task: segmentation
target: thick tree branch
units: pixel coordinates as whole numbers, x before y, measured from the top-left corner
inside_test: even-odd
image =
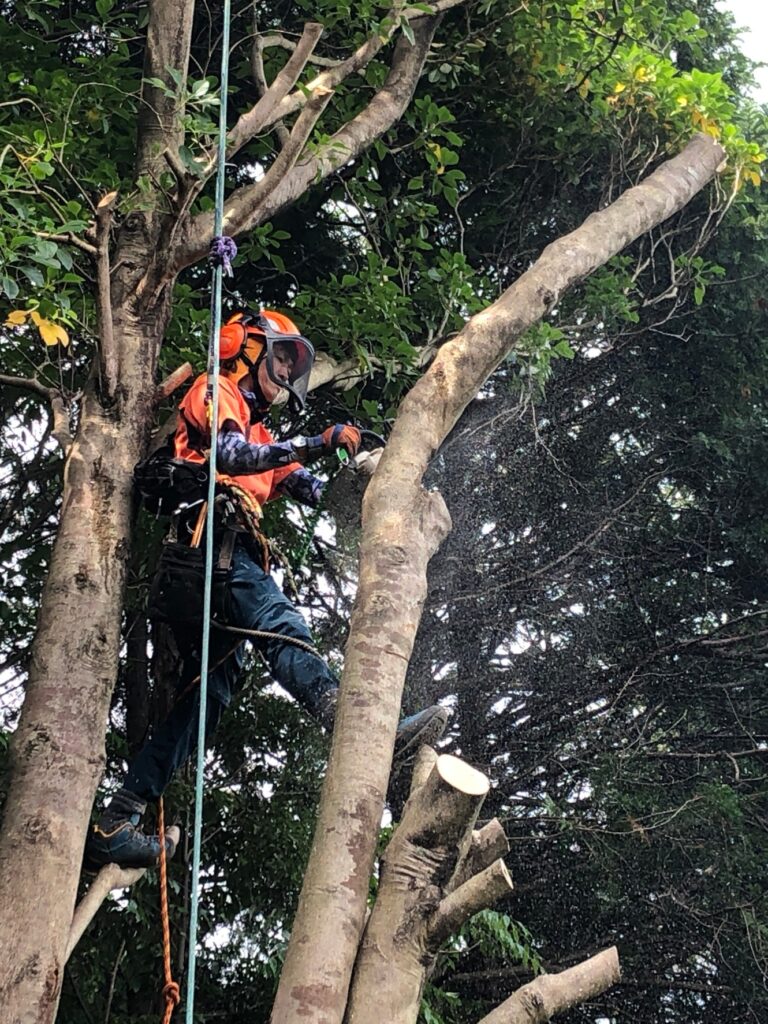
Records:
[[[723,148],[707,135],[696,135],[682,153],[661,165],[651,176],[546,248],[539,259],[489,308],[472,318],[461,333],[441,347],[432,365],[403,400],[385,452],[365,494],[358,592],[351,621],[333,743],[322,795],[316,833],[273,1014],[273,1024],[295,1021],[305,1005],[302,993],[311,992],[323,1001],[325,1020],[334,1024],[343,1017],[343,991],[364,919],[369,880],[387,784],[406,671],[427,589],[426,566],[449,523],[439,517],[439,494],[425,491],[421,481],[431,458],[481,386],[523,334],[555,305],[563,293],[642,235],[682,208],[712,179],[725,156]]]
[[[473,824],[489,788],[489,778],[454,756],[440,755],[424,784],[414,789],[405,806],[401,820],[384,855],[378,895],[360,946],[344,1024],[369,1024],[372,991],[376,993],[376,1007],[388,1024],[413,1024],[417,1016],[427,968],[435,950],[458,923],[511,887],[509,876],[501,862],[453,894],[445,897],[444,888],[469,846]]]
[[[150,0],[142,88],[138,122],[136,175],[157,174],[162,168],[163,154],[167,147],[177,151],[183,140],[182,118],[184,113],[183,92],[177,91],[168,69],[176,69],[186,82],[195,0]],[[152,78],[165,82],[167,89],[161,89],[149,83]]]
[[[442,943],[458,931],[464,923],[476,913],[490,906],[513,890],[513,883],[503,860],[499,859],[491,865],[464,883],[443,899],[428,926],[428,941],[431,948],[436,951]]]
[[[233,235],[241,233],[245,228],[239,217],[247,217],[248,207],[252,204],[259,209],[280,188],[299,157],[317,121],[333,95],[330,90],[318,89],[312,95],[296,121],[285,144],[265,176],[261,181],[243,190],[243,203],[227,205],[224,218],[224,228],[227,233]]]
[[[101,869],[83,898],[77,906],[74,913],[65,955],[65,962],[69,959],[81,937],[110,892],[128,887],[134,884],[146,874],[146,868],[124,869],[115,864],[109,864]],[[176,847],[180,841],[181,833],[180,827],[172,826],[166,830],[165,834],[172,839]]]
[[[111,891],[131,886],[146,873],[147,868],[124,869],[115,864],[110,864],[101,869],[83,898],[77,906],[74,913],[65,955],[65,962],[68,961],[86,929]]]
[[[576,966],[557,974],[542,975],[520,989],[477,1024],[544,1024],[554,1016],[599,995],[620,980],[620,970],[617,948],[613,947]]]
[[[430,746],[424,745],[420,749],[417,755],[412,772],[411,783],[411,794],[422,787],[428,779],[436,763],[438,756],[437,752]]]
[[[498,859],[506,855],[509,851],[509,842],[502,826],[498,819],[494,818],[481,829],[472,833],[470,848],[464,861],[459,866],[449,888],[457,888],[465,882],[491,865]]]
[[[154,398],[156,404],[167,398],[175,391],[190,379],[194,374],[194,370],[190,362],[186,362],[179,367],[165,378],[158,386],[155,392]]]
[[[267,44],[267,38],[259,32],[257,10],[255,3],[253,9],[253,39],[250,57],[251,74],[260,98],[266,94],[269,88],[266,78],[264,67],[263,52]],[[288,130],[282,120],[274,123],[273,128],[281,148],[286,144],[289,136]]]
[[[385,31],[371,36],[348,58],[340,62],[308,83],[308,88],[313,89],[318,87],[335,88],[350,75],[365,68],[396,33],[402,19],[413,23],[414,34],[423,21],[433,21],[446,10],[463,4],[467,0],[439,0],[432,5],[432,14],[413,8],[404,9],[406,5],[402,2],[394,4],[386,19],[389,23]],[[304,105],[305,99],[301,91],[297,91],[284,98],[274,112],[275,119],[282,119],[289,116]]]
[[[387,80],[365,109],[331,138],[319,152],[271,178],[269,186],[265,184],[283,154],[279,156],[265,178],[260,182],[237,189],[230,197],[225,206],[224,226],[227,233],[234,236],[272,218],[278,210],[294,201],[314,183],[324,179],[341,166],[353,160],[399,119],[410,101],[422,70],[438,20],[423,18],[414,23],[415,45],[402,38],[398,40]],[[173,274],[203,257],[208,250],[213,230],[213,214],[206,212],[192,219],[185,231],[185,239],[177,251]],[[294,127],[294,133],[299,125],[300,118]]]
[[[231,159],[243,145],[266,127],[274,123],[273,113],[277,106],[295,85],[323,31],[322,25],[310,22],[305,25],[302,35],[289,59],[259,100],[255,106],[241,116],[228,135],[227,159]],[[313,91],[333,88],[322,84],[313,83],[309,88]],[[262,67],[260,78],[265,83]],[[206,173],[211,173],[214,168],[208,168]]]

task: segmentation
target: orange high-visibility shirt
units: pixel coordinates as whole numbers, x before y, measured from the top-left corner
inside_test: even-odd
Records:
[[[207,374],[198,377],[180,404],[180,418],[174,441],[176,457],[195,463],[204,463],[208,460],[202,451],[210,445],[210,435],[205,398],[207,385]],[[242,393],[233,380],[220,373],[218,397],[218,427],[220,431],[226,421],[233,422],[250,444],[275,444],[274,438],[261,422],[250,424],[251,411]],[[295,462],[284,466],[255,473],[230,477],[222,474],[217,474],[217,480],[224,482],[230,481],[242,488],[260,504],[280,496],[275,490],[285,478],[301,467],[301,463]]]

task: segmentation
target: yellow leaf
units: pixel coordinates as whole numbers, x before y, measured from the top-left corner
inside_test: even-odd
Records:
[[[716,140],[720,138],[721,132],[717,124],[713,121],[705,121],[702,127],[704,132]]]
[[[590,81],[587,77],[578,88],[578,93],[583,100],[589,92],[590,85]]]
[[[35,325],[39,328],[42,322],[44,322],[42,317],[40,315],[36,310],[31,310],[29,314],[31,319]]]
[[[626,84],[621,82],[617,82],[614,88],[614,94],[618,95],[626,89]]]
[[[648,71],[644,66],[639,66],[634,73],[634,77],[637,81],[642,82],[647,80],[648,76]]]
[[[681,95],[676,98],[676,102],[680,107],[684,107],[688,105],[688,100],[685,96]]]
[[[8,316],[5,322],[5,326],[18,326],[23,325],[26,321],[30,311],[24,310],[13,310]]]
[[[69,344],[69,336],[65,329],[61,326],[38,316],[35,321],[42,339],[47,346],[52,346],[57,344],[61,344],[65,346]]]
[[[560,62],[557,66],[557,71],[561,76],[565,74],[569,68],[564,64]]]
[[[761,177],[759,173],[751,169],[744,169],[742,172],[744,178],[752,183],[755,187],[759,187],[761,183]]]

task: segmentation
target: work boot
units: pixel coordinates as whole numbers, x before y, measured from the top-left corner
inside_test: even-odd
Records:
[[[416,753],[418,747],[424,744],[431,745],[438,741],[445,731],[449,715],[447,710],[439,706],[433,706],[401,720],[397,731],[393,759],[393,767],[397,767],[405,760]],[[315,716],[329,733],[333,731],[338,693],[338,689],[332,689],[323,694]]]
[[[128,790],[121,788],[103,810],[96,824],[91,827],[86,844],[84,864],[87,870],[97,870],[106,864],[113,863],[125,868],[141,868],[153,866],[158,860],[161,852],[160,837],[156,835],[145,835],[139,826],[146,807],[146,802]],[[166,856],[171,857],[177,848],[175,842],[166,834],[165,841]]]
[[[449,717],[449,712],[439,705],[435,705],[403,719],[399,724],[396,735],[393,759],[393,766],[398,766],[417,753],[419,747],[423,745],[433,745],[443,736]]]

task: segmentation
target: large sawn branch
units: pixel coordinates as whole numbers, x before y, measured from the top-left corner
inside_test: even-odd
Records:
[[[554,306],[560,296],[635,240],[685,206],[713,177],[726,154],[710,136],[696,135],[681,153],[604,209],[592,214],[579,228],[549,245],[535,264],[490,307],[470,320],[463,331],[440,349],[432,365],[402,402],[390,440],[365,495],[358,593],[352,616],[331,755],[322,795],[316,833],[272,1017],[272,1024],[342,1023],[345,992],[365,918],[366,900],[390,767],[405,675],[426,593],[426,570],[429,558],[449,528],[448,512],[438,493],[424,490],[422,480],[429,461],[473,397],[521,336]]]

